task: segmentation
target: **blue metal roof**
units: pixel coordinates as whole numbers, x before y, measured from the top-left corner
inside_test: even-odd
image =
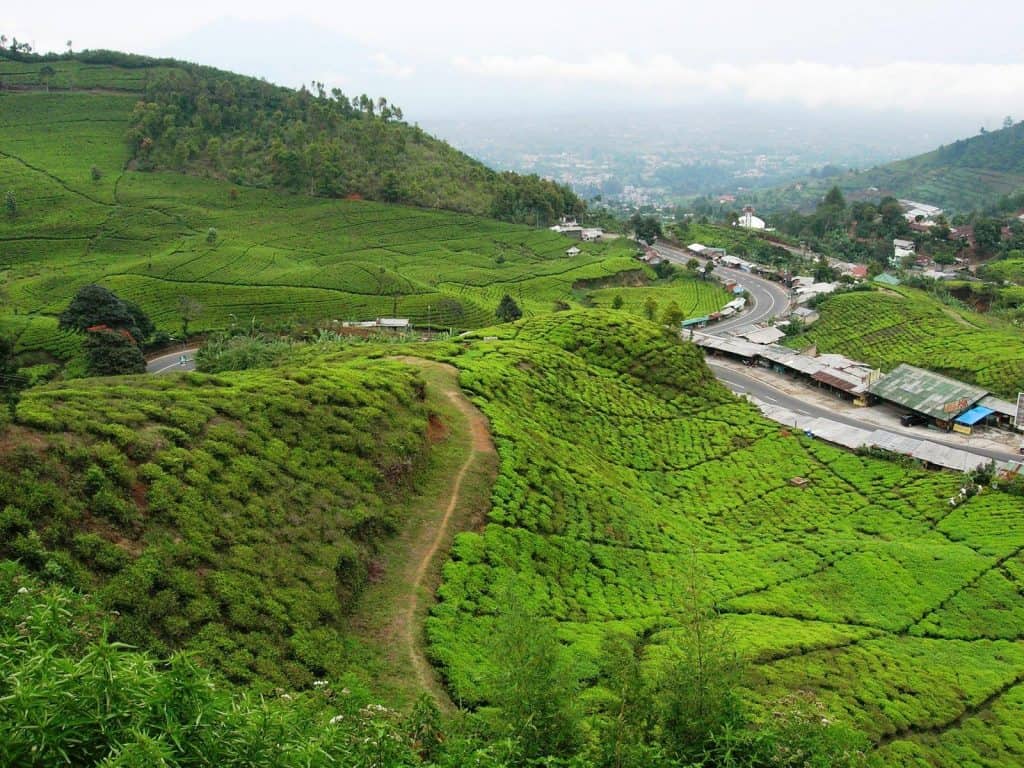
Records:
[[[977,406],[962,414],[955,419],[956,423],[971,426],[976,424],[988,416],[994,413],[992,409],[982,406]]]

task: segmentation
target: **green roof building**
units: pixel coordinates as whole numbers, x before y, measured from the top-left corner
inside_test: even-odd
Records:
[[[950,422],[969,409],[988,394],[986,390],[925,370],[906,364],[902,364],[871,385],[868,391],[879,399],[891,402],[943,422]]]

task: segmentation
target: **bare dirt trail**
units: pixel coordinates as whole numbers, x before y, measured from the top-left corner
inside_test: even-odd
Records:
[[[425,521],[412,547],[403,578],[408,585],[408,595],[385,630],[383,639],[402,648],[412,666],[421,689],[430,692],[440,706],[450,710],[453,705],[426,657],[422,645],[422,622],[439,580],[439,554],[449,546],[456,532],[482,520],[484,509],[468,509],[463,486],[470,473],[479,473],[492,479],[496,453],[486,417],[472,404],[458,386],[456,369],[449,365],[412,357],[394,358],[408,364],[445,373],[438,385],[447,399],[464,417],[466,425],[451,425],[452,433],[447,439],[469,439],[465,458],[445,490],[431,504],[441,515]]]

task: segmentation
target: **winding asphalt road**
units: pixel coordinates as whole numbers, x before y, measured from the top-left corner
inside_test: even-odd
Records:
[[[873,431],[879,428],[877,424],[853,418],[791,395],[776,388],[766,380],[716,364],[712,359],[707,359],[709,366],[719,380],[736,394],[749,394],[761,400],[784,407],[795,412],[815,417],[822,417],[851,426]],[[734,318],[710,325],[703,332],[717,335],[773,317],[784,317],[790,310],[790,296],[783,286],[749,273],[717,266],[714,273],[730,279],[743,286],[753,298],[753,307]],[[923,436],[894,423],[887,430],[974,453],[1000,461],[1020,461],[1020,456],[1014,453],[991,450],[944,441],[931,435]],[[684,264],[693,256],[688,252],[664,243],[659,243],[654,246],[658,253],[672,262]]]
[[[788,314],[790,306],[790,297],[786,287],[743,271],[717,266],[712,273],[733,281],[745,288],[752,298],[753,306],[735,317],[708,326],[704,331],[708,333],[721,334],[745,325],[752,324]],[[678,264],[684,264],[694,257],[690,252],[659,242],[653,247],[663,258]]]
[[[195,371],[195,365],[194,356],[199,347],[192,347],[168,353],[152,359],[147,362],[147,372],[153,374],[164,374],[182,371]]]

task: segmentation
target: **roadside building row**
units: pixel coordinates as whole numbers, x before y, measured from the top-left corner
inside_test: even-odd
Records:
[[[986,466],[992,461],[988,457],[925,439],[921,439],[880,429],[868,430],[831,419],[803,415],[786,408],[751,398],[766,417],[786,426],[801,430],[807,435],[854,450],[865,448],[877,448],[911,457],[932,466],[967,472]],[[1014,469],[1009,462],[997,462],[997,468],[1010,471]]]
[[[1018,422],[1016,406],[993,395],[983,388],[961,382],[934,372],[903,364],[886,374],[867,364],[836,354],[818,354],[814,348],[802,353],[773,342],[780,339],[779,332],[772,328],[753,328],[728,336],[713,335],[694,330],[684,331],[684,335],[713,355],[723,356],[804,379],[858,405],[866,406],[879,402],[887,402],[905,411],[904,425],[929,424],[941,429],[970,435],[977,427],[1020,428],[1024,425]]]

